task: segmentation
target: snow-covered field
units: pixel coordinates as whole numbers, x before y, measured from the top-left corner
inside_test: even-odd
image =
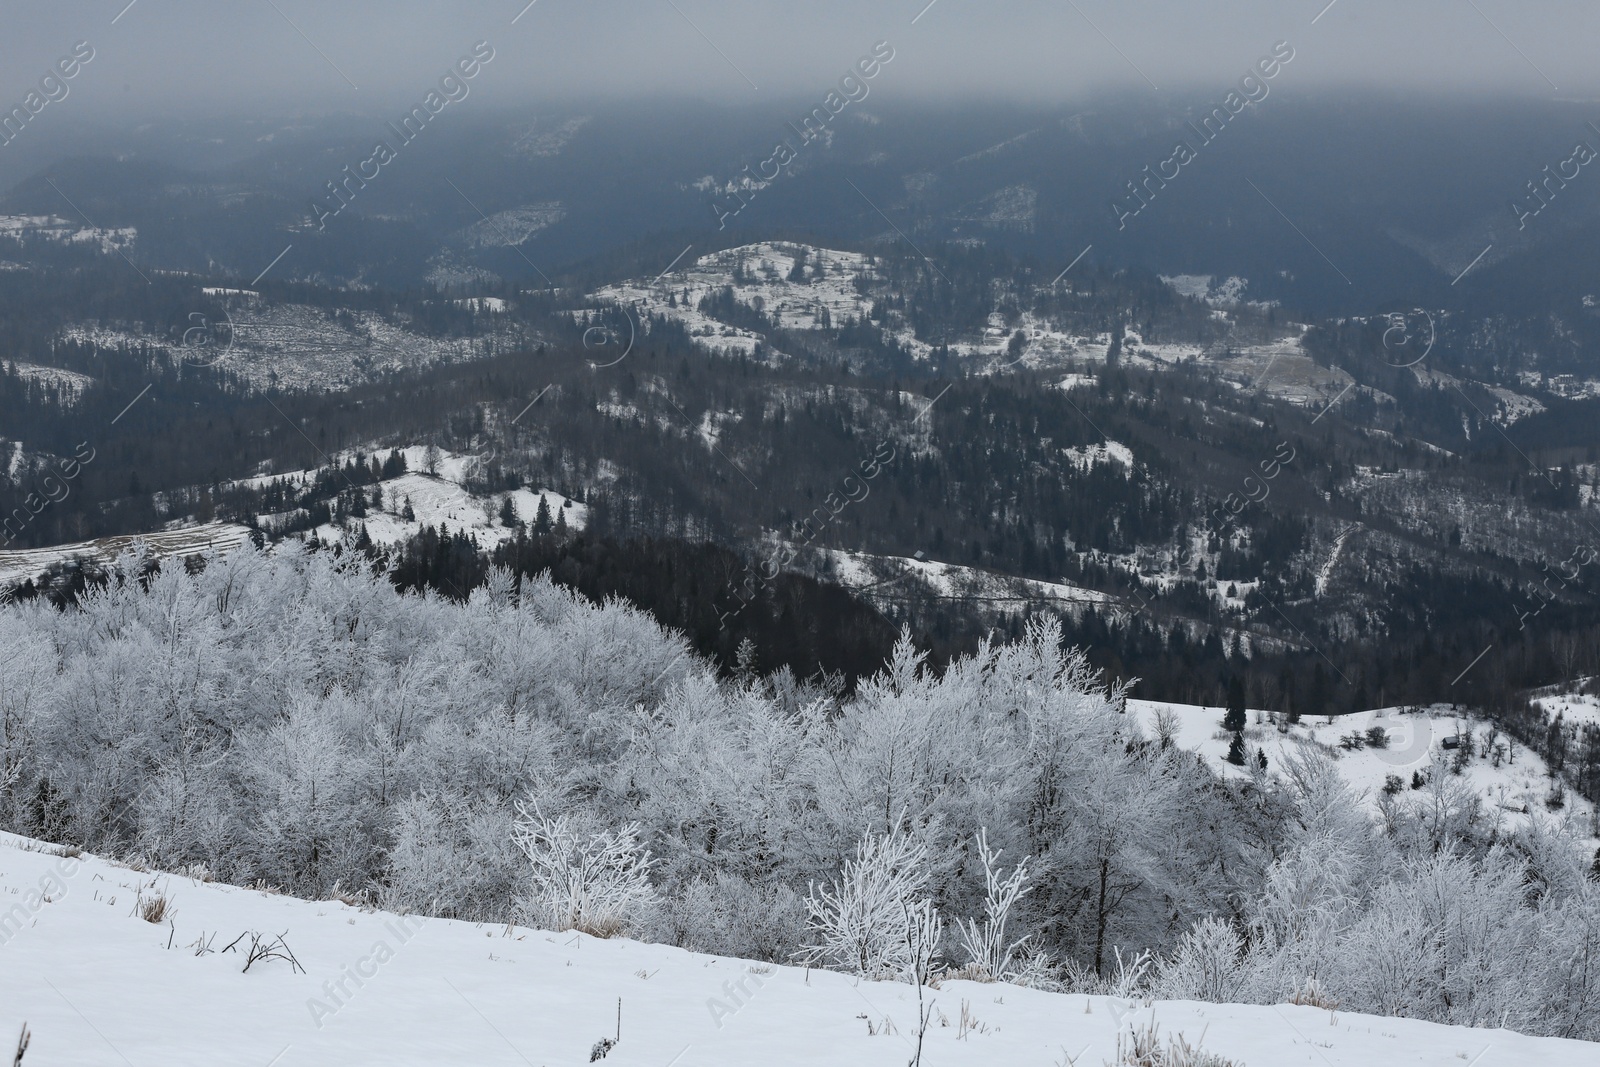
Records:
[[[1600,697],[1578,691],[1573,691],[1535,697],[1531,702],[1553,719],[1559,714],[1567,724],[1600,726]]]
[[[751,331],[715,319],[697,309],[701,299],[727,287],[740,303],[762,312],[788,331],[842,326],[852,318],[868,319],[875,300],[862,292],[856,282],[876,282],[880,276],[872,258],[864,254],[781,242],[761,242],[704,255],[653,281],[636,280],[605,287],[591,294],[592,299],[631,307],[636,314],[662,315],[680,321],[701,346],[750,354],[762,339]],[[1036,365],[1061,358],[1102,359],[1110,342],[1109,334],[1087,337],[1072,334],[1026,311],[1011,328],[999,313],[993,314],[981,335],[950,342],[952,353],[996,359],[995,370],[1015,362]],[[934,346],[917,338],[909,327],[891,318],[883,324],[888,335],[918,358],[928,358]],[[1013,359],[1006,352],[1014,331],[1021,329],[1028,343],[1023,356]],[[805,281],[788,279],[800,253],[804,252]]]
[[[135,536],[122,535],[75,543],[26,550],[0,551],[0,588],[40,576],[52,565],[80,557],[94,560],[102,564],[110,563],[139,539],[149,546],[153,558],[160,559],[200,554],[213,549],[224,552],[239,547],[251,534],[246,527],[231,523],[215,522],[182,529],[156,532]]]
[[[24,380],[41,383],[55,388],[62,403],[70,405],[78,401],[87,387],[95,380],[87,375],[65,369],[23,362],[13,361],[5,365]]]
[[[1021,604],[1048,604],[1056,607],[1115,606],[1115,598],[1101,592],[1064,583],[1053,583],[1004,575],[969,567],[929,560],[826,549],[828,578],[869,599],[902,599],[908,594],[907,584],[916,583],[927,594],[938,598],[963,600],[1013,611]]]
[[[547,505],[552,525],[560,515],[566,527],[575,532],[587,527],[588,506],[551,489],[519,489],[487,496],[474,494],[462,487],[475,457],[440,451],[436,475],[425,473],[426,451],[421,445],[401,449],[409,468],[407,473],[375,484],[383,493],[383,507],[371,509],[366,517],[350,520],[350,527],[363,522],[373,543],[388,546],[406,541],[425,527],[473,536],[484,549],[515,537],[516,530],[505,525],[499,514],[508,497],[519,520],[531,526],[536,521],[541,497]],[[138,535],[123,535],[35,549],[0,551],[0,588],[42,575],[51,565],[81,557],[108,564],[138,540],[147,544],[154,559],[195,555],[214,549],[224,553],[240,546],[250,535],[249,528],[235,523],[217,522]],[[294,487],[314,481],[320,469],[262,475],[229,484],[261,487],[281,478]],[[311,531],[324,543],[340,541],[347,531],[338,525],[326,524]],[[262,531],[270,533],[283,517],[263,514],[256,518]],[[342,463],[354,453],[339,453],[334,461]],[[403,517],[408,505],[413,517]]]
[[[328,391],[344,389],[394,371],[417,370],[443,362],[465,361],[484,357],[492,344],[510,345],[525,339],[494,312],[505,310],[485,305],[478,309],[491,317],[485,336],[477,338],[432,337],[369,311],[334,311],[305,305],[262,303],[253,291],[210,288],[206,293],[226,304],[226,317],[213,320],[192,316],[193,325],[180,337],[162,336],[141,324],[82,322],[64,328],[60,339],[110,348],[145,345],[167,349],[173,358],[198,365],[224,367],[257,386],[299,391]]]
[[[1445,748],[1448,739],[1471,732],[1473,753],[1461,769],[1461,779],[1482,797],[1490,818],[1509,829],[1522,825],[1532,811],[1572,819],[1577,829],[1594,838],[1594,806],[1571,790],[1563,790],[1562,805],[1554,810],[1547,805],[1554,783],[1542,758],[1494,730],[1492,725],[1445,704],[1418,709],[1394,707],[1334,718],[1307,717],[1283,730],[1263,713],[1252,710],[1244,736],[1252,760],[1259,748],[1267,754],[1269,775],[1284,765],[1285,757],[1316,750],[1335,759],[1341,777],[1364,794],[1373,811],[1389,776],[1396,776],[1409,791],[1413,773],[1429,774],[1435,760],[1451,760],[1455,750]],[[1224,776],[1247,776],[1250,771],[1225,762],[1231,736],[1221,725],[1225,709],[1129,699],[1128,708],[1150,737],[1157,735],[1157,714],[1166,708],[1174,715],[1176,745],[1202,754]],[[1385,730],[1388,747],[1345,748],[1340,741],[1348,735],[1366,732],[1375,726]]]
[[[728,323],[699,310],[701,299],[727,288],[737,302],[770,318],[783,330],[802,331],[839,327],[854,319],[869,321],[882,278],[874,259],[865,254],[783,242],[760,242],[712,253],[677,266],[672,273],[649,281],[638,279],[607,286],[589,294],[596,301],[622,306],[636,316],[663,316],[678,321],[704,348],[750,355],[767,340],[747,326]],[[1136,329],[1126,332],[1121,353],[1128,364],[1162,369],[1194,361],[1209,362],[1225,379],[1301,404],[1326,402],[1354,381],[1344,371],[1319,366],[1304,351],[1292,325],[1278,339],[1228,348],[1176,341],[1146,342]],[[1111,333],[1083,334],[1025,308],[1011,320],[996,310],[982,329],[948,342],[952,354],[981,360],[984,373],[997,373],[1013,367],[1038,369],[1104,361],[1111,343]],[[1180,276],[1166,279],[1181,292],[1204,297],[1224,321],[1240,304],[1245,281],[1231,277],[1212,289],[1210,276]],[[919,359],[931,356],[934,346],[916,337],[897,312],[890,311],[879,321],[886,335]],[[803,261],[804,278],[789,278],[798,258]],[[1018,332],[1022,338],[1020,352],[1010,346]],[[775,359],[783,356],[769,347],[765,350]]]
[[[485,549],[515,537],[516,530],[502,523],[499,512],[508,496],[519,520],[531,526],[536,520],[541,497],[545,500],[552,525],[561,514],[568,529],[578,532],[587,526],[588,506],[550,489],[519,489],[492,495],[476,495],[463,486],[477,457],[439,450],[436,474],[427,473],[427,449],[421,445],[399,449],[406,460],[407,473],[374,484],[382,490],[382,508],[372,508],[364,518],[351,520],[349,524],[365,523],[370,539],[377,545],[399,544],[420,532],[425,527],[474,536]],[[282,478],[290,486],[305,486],[327,468],[257,476],[241,483],[259,488]],[[338,541],[346,531],[337,525],[326,524],[313,531],[322,542]],[[265,514],[257,518],[263,529],[270,530],[279,517]],[[354,455],[346,451],[331,458],[340,465]],[[389,453],[379,448],[374,454],[381,459]],[[403,517],[408,505],[413,517]],[[374,486],[364,486],[369,495]]]
[[[131,227],[117,228],[104,228],[78,224],[67,219],[52,215],[40,216],[0,215],[0,236],[20,240],[26,238],[41,238],[69,244],[95,244],[103,254],[111,254],[133,246],[137,238],[137,230]]]
[[[636,942],[389,914],[129,868],[86,855],[72,858],[8,833],[0,836],[0,1041],[9,1050],[25,1024],[33,1035],[24,1064],[123,1067],[146,1064],[263,1067],[306,1065],[575,1065],[589,1063],[597,1041],[620,1037],[603,1062],[620,1067],[745,1067],[755,1064],[896,1064],[912,1061],[916,1040],[917,992],[908,984],[863,981],[830,972],[761,965]],[[1600,1056],[1595,1044],[1286,1005],[1254,1006],[1158,1001],[1151,1004],[950,980],[924,993],[931,1006],[921,1062],[931,1067],[1035,1067],[1104,1064],[1115,1060],[1118,1036],[1150,1022],[1245,1067],[1399,1067],[1592,1066]],[[281,939],[295,959],[262,959],[245,968],[250,932]],[[168,915],[157,924],[139,917],[140,904],[156,896],[168,898]]]

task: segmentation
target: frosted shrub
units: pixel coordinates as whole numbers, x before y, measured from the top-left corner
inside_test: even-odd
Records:
[[[1240,1067],[1235,1061],[1203,1050],[1198,1044],[1192,1046],[1182,1034],[1171,1035],[1163,1042],[1156,1024],[1150,1023],[1139,1029],[1118,1035],[1116,1067]]]
[[[395,805],[393,842],[388,852],[388,884],[382,888],[378,897],[385,908],[402,912],[423,911],[437,916],[484,921],[502,921],[523,872],[524,857],[516,846],[514,816],[509,807],[447,794],[420,794]]]
[[[728,871],[718,871],[714,876],[663,887],[662,898],[646,934],[647,939],[709,954],[772,961],[789,960],[807,938],[805,901],[788,886],[769,887],[756,885]]]
[[[1027,859],[1020,861],[1007,877],[997,863],[1001,852],[988,848],[986,829],[981,829],[977,837],[979,856],[984,868],[986,890],[983,922],[970,918],[956,923],[958,940],[967,956],[971,977],[990,980],[1013,981],[1017,973],[1015,958],[1017,951],[1028,939],[1027,935],[1007,943],[1006,929],[1012,908],[1020,897],[1026,894]]]
[[[922,910],[921,892],[926,876],[927,846],[898,830],[887,835],[862,839],[854,858],[846,861],[842,876],[829,886],[812,887],[806,901],[814,941],[803,954],[807,962],[823,962],[858,975],[875,976],[907,974],[914,964],[909,936],[911,914]]]
[[[1242,942],[1236,930],[1226,922],[1213,917],[1202,920],[1184,935],[1171,959],[1161,966],[1152,988],[1160,998],[1220,1002],[1235,1000],[1242,981]]]
[[[536,807],[520,806],[515,842],[531,863],[530,892],[517,900],[517,913],[522,922],[558,931],[574,929],[599,937],[613,937],[638,921],[657,899],[647,877],[653,861],[638,841],[638,824],[631,823],[618,830],[583,835],[573,829],[569,815],[548,818]]]

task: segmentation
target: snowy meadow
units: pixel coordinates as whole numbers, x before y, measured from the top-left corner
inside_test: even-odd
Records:
[[[647,941],[774,964],[800,963],[923,988],[947,981],[1010,981],[1044,991],[1268,1005],[1295,1004],[1600,1041],[1600,881],[1575,832],[1536,813],[1510,831],[1445,763],[1429,767],[1424,785],[1371,806],[1316,752],[1229,778],[1169,738],[1149,735],[1049,622],[932,672],[905,640],[881,672],[850,690],[750,668],[723,680],[646,614],[623,603],[592,604],[543,578],[518,584],[502,571],[464,602],[399,593],[361,557],[283,544],[270,556],[244,546],[194,572],[124,556],[111,583],[64,611],[39,601],[0,607],[0,828],[162,872],[411,914]]]

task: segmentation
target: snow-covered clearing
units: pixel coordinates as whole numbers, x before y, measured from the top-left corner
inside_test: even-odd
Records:
[[[500,519],[500,509],[509,497],[519,521],[531,525],[536,521],[541,497],[546,503],[552,525],[560,514],[567,528],[576,532],[587,527],[588,506],[549,488],[519,489],[493,494],[476,494],[464,487],[480,457],[438,450],[436,474],[427,473],[428,455],[425,446],[409,446],[399,450],[406,460],[407,473],[362,487],[369,495],[375,487],[382,490],[382,506],[370,507],[367,516],[348,520],[350,528],[363,522],[373,543],[390,546],[410,539],[425,527],[474,536],[482,547],[491,548],[517,534]],[[259,489],[281,478],[292,486],[306,486],[330,467],[257,476],[240,482]],[[346,530],[339,525],[324,524],[313,532],[324,542],[340,540]],[[264,531],[280,524],[277,516],[263,515],[257,518]],[[336,464],[344,464],[356,453],[344,452],[332,457]],[[382,460],[389,452],[381,448],[365,453]],[[404,517],[408,505],[413,517]]]
[[[1559,715],[1568,724],[1600,726],[1600,697],[1579,691],[1557,693],[1535,697],[1531,702],[1553,719]]]
[[[1351,533],[1360,528],[1358,524],[1353,523],[1342,528],[1337,536],[1330,550],[1329,557],[1319,570],[1318,574],[1315,580],[1315,595],[1319,597],[1323,595],[1345,545]]]
[[[703,348],[751,354],[764,339],[748,329],[719,320],[698,310],[701,300],[727,287],[736,301],[771,318],[781,330],[811,330],[842,326],[852,319],[869,320],[875,300],[862,291],[881,278],[873,260],[865,254],[780,242],[761,242],[712,253],[678,266],[672,274],[651,281],[634,280],[605,287],[590,294],[593,299],[630,308],[637,314],[662,315],[680,322]],[[981,333],[948,344],[954,354],[994,358],[991,372],[1016,363],[1034,365],[1063,358],[1103,359],[1110,341],[1109,334],[1093,337],[1077,336],[1027,311],[1009,327],[1003,315],[993,312]],[[930,356],[935,347],[919,338],[895,315],[884,321],[885,332],[918,359]],[[1020,329],[1027,343],[1021,357],[1007,355],[1009,340]],[[803,258],[803,278],[791,279],[797,259]]]
[[[20,240],[26,238],[41,238],[69,244],[95,244],[101,252],[108,255],[131,247],[137,239],[137,230],[131,227],[115,228],[102,228],[89,225],[80,225],[67,219],[52,215],[40,216],[0,215],[0,236]]]
[[[1099,465],[1110,464],[1120,468],[1125,476],[1131,477],[1135,464],[1134,455],[1128,447],[1118,442],[1109,439],[1101,445],[1062,449],[1069,462],[1077,469],[1085,472]]]
[[[212,550],[225,552],[236,548],[248,539],[250,532],[246,527],[231,523],[215,522],[187,528],[136,535],[123,535],[41,548],[0,552],[0,587],[39,577],[52,565],[76,558],[90,559],[100,564],[109,564],[138,541],[143,541],[150,549],[152,558],[161,559],[196,555]]]
[[[69,405],[76,403],[94,379],[87,375],[61,368],[16,361],[7,364],[10,370],[26,381],[37,382],[54,387],[62,402]]]
[[[643,943],[368,911],[330,900],[314,902],[118,865],[87,855],[72,858],[10,834],[0,835],[0,1038],[9,1044],[26,1024],[33,1034],[26,1064],[86,1067],[359,1064],[575,1065],[588,1063],[598,1041],[620,1037],[603,1062],[621,1067],[746,1067],[751,1064],[857,1064],[870,1067],[910,1061],[916,1040],[917,992],[910,984],[864,981],[831,972],[762,965]],[[1048,1064],[1100,1064],[1114,1060],[1118,1035],[1150,1022],[1247,1067],[1299,1064],[1338,1067],[1538,1063],[1544,1067],[1592,1067],[1598,1055],[1594,1044],[1293,1006],[1246,1006],[1176,1001],[1137,1002],[950,980],[925,993],[932,1006],[921,1061],[931,1067],[1043,1067]],[[304,973],[285,959],[258,960],[245,973],[245,955],[220,950],[250,930],[283,940]],[[158,895],[170,901],[166,921],[151,924],[137,914],[140,904]]]
[[[1594,806],[1571,790],[1563,790],[1563,805],[1555,809],[1547,807],[1554,783],[1542,758],[1493,729],[1493,725],[1446,704],[1417,709],[1396,707],[1331,718],[1306,717],[1296,724],[1274,724],[1265,712],[1251,711],[1244,736],[1251,759],[1259,747],[1267,754],[1269,775],[1283,766],[1286,758],[1317,750],[1333,758],[1341,777],[1364,795],[1373,812],[1389,776],[1396,776],[1409,791],[1413,774],[1450,773],[1444,765],[1455,752],[1446,748],[1447,740],[1470,731],[1474,750],[1461,769],[1460,778],[1482,797],[1492,819],[1508,829],[1520,828],[1534,812],[1573,820],[1575,827],[1593,839]],[[1223,776],[1244,777],[1251,772],[1225,762],[1231,736],[1221,726],[1226,709],[1130,699],[1127,706],[1150,736],[1156,736],[1157,713],[1169,708],[1176,724],[1175,744],[1202,755]],[[1388,748],[1344,748],[1341,738],[1380,726],[1388,737]]]
[[[409,324],[367,311],[338,311],[299,304],[264,304],[253,291],[210,288],[206,293],[225,303],[225,316],[203,322],[199,320],[180,337],[162,335],[139,323],[76,322],[61,331],[62,341],[92,344],[104,348],[148,346],[167,350],[174,359],[210,366],[223,366],[258,387],[312,392],[341,390],[389,373],[481,358],[495,345],[507,346],[525,340],[520,332],[503,321],[503,308],[485,302],[473,309],[493,318],[482,336],[474,338],[435,337],[413,330]]]
[[[1116,600],[1107,594],[1077,586],[1014,577],[950,563],[831,549],[825,550],[828,572],[825,576],[863,597],[897,599],[913,594],[918,586],[923,594],[943,599],[958,599],[1011,611],[1028,604],[1057,606],[1112,605]]]

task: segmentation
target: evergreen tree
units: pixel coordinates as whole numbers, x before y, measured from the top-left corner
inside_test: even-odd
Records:
[[[1228,762],[1237,766],[1244,766],[1246,762],[1246,751],[1242,733],[1234,732],[1226,758]]]
[[[1226,713],[1223,723],[1223,728],[1239,734],[1247,724],[1245,692],[1242,677],[1236,674],[1230,680],[1226,708]]]
[[[541,494],[534,524],[534,533],[541,535],[549,534],[552,528],[551,519],[551,514],[548,502],[544,494]]]
[[[508,494],[503,501],[499,513],[499,517],[502,525],[509,529],[517,528],[519,521],[512,496]]]

